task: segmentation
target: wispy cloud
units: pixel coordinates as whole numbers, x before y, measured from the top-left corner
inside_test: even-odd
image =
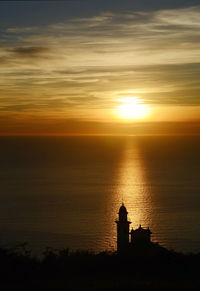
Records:
[[[1,28],[0,69],[0,111],[9,114],[36,114],[43,116],[71,117],[101,119],[102,110],[108,110],[116,106],[116,98],[128,91],[133,92],[138,92],[145,103],[150,105],[193,106],[200,106],[200,86],[199,82],[200,66],[200,6],[190,7],[191,8],[165,10],[139,11],[128,11],[121,13],[109,11],[91,16],[69,18],[64,22],[58,22],[41,27],[33,26],[7,27]]]
[[[44,47],[30,47],[32,46],[27,47],[23,46],[24,47],[15,47],[9,50],[12,54],[16,55],[16,57],[28,58],[32,58],[45,57],[49,49]]]

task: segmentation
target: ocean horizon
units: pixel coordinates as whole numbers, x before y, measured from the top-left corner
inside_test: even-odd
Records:
[[[132,222],[131,227],[136,228],[140,225],[151,228],[152,234],[152,241],[157,242],[170,249],[183,252],[200,252],[200,246],[200,137],[196,136],[77,136],[55,137],[0,137],[0,181],[1,185],[0,198],[0,245],[5,246],[15,246],[26,241],[34,252],[40,253],[45,247],[79,249],[89,249],[96,252],[116,249],[116,227],[115,220],[120,206],[123,201],[128,211],[128,218]]]

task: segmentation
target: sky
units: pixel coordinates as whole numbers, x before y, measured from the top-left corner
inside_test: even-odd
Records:
[[[30,135],[125,134],[200,134],[200,1],[190,0],[159,1],[155,0],[106,0],[41,1],[0,1],[0,135]]]

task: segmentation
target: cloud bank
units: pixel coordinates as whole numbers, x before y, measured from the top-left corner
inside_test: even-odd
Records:
[[[63,19],[52,19],[44,25],[37,23],[18,25],[10,23],[1,25],[0,32],[0,111],[5,120],[18,119],[29,119],[35,116],[46,120],[75,119],[87,122],[110,122],[112,108],[116,107],[119,98],[131,95],[138,96],[151,107],[162,108],[162,112],[168,112],[168,107],[182,107],[183,115],[180,114],[180,121],[198,119],[200,100],[200,85],[199,81],[200,65],[200,5],[187,7],[186,1],[182,1],[182,7],[177,1],[170,2],[171,7],[162,7],[156,0],[150,10],[145,0],[139,7],[139,2],[135,1],[135,9],[129,2],[129,10],[125,9],[127,1],[122,12],[107,5],[107,10],[99,11],[90,8],[81,14],[81,10]],[[163,121],[173,121],[173,116],[166,113]],[[159,120],[156,116],[155,121]],[[119,6],[121,2],[117,2]]]

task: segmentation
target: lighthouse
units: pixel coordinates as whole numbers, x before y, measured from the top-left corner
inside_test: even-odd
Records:
[[[126,208],[122,202],[122,204],[120,208],[118,213],[119,217],[118,220],[115,221],[117,225],[117,250],[119,253],[124,252],[128,249],[129,245],[129,226],[131,223],[131,222],[127,220],[127,216],[128,212],[127,212]]]

